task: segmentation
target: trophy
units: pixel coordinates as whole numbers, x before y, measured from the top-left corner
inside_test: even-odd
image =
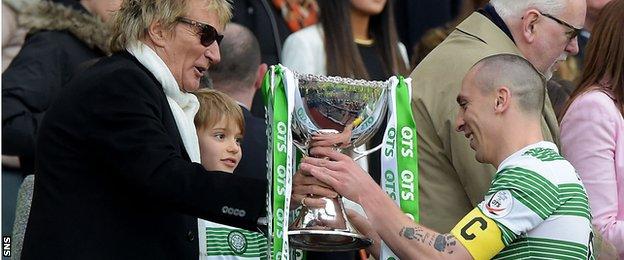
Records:
[[[288,218],[291,182],[297,161],[294,147],[306,156],[312,143],[320,137],[337,150],[346,154],[355,155],[355,161],[383,147],[383,143],[369,150],[359,149],[376,133],[382,122],[390,103],[395,101],[388,96],[394,92],[399,81],[396,77],[386,81],[369,81],[346,78],[299,74],[279,65],[271,68],[265,79],[263,89],[267,106],[267,135],[269,139],[269,149],[267,159],[269,186],[269,213],[269,230],[273,235],[272,258],[288,258],[287,253],[275,255],[276,251],[288,251],[288,247],[310,251],[350,251],[368,247],[373,241],[356,231],[346,217],[342,197],[332,198],[320,198],[326,202],[324,207],[318,208],[303,206],[299,209],[292,222]],[[411,108],[408,104],[409,116],[411,120]]]
[[[305,155],[310,145],[313,135],[332,135],[345,134],[339,138],[334,138],[333,146],[341,152],[358,154],[358,159],[372,151],[360,151],[354,148],[363,145],[375,134],[381,123],[386,110],[388,82],[356,80],[345,78],[299,74],[294,73],[298,86],[295,90],[294,118],[292,130],[294,143]],[[327,204],[322,208],[312,208],[303,206],[298,215],[289,228],[288,234],[291,246],[300,249],[316,251],[340,251],[355,250],[371,245],[371,240],[355,231],[346,217],[342,200],[340,196],[336,198],[322,198]]]

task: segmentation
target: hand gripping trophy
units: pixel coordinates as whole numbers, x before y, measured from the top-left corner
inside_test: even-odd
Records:
[[[267,131],[268,141],[267,162],[269,186],[267,200],[267,211],[269,215],[269,259],[290,259],[289,247],[309,251],[348,251],[369,247],[373,241],[353,229],[346,216],[342,198],[321,198],[327,203],[321,208],[301,207],[292,214],[289,207],[292,178],[301,155],[306,155],[313,141],[315,145],[332,146],[343,153],[355,155],[355,161],[381,149],[382,180],[381,186],[406,214],[416,221],[418,220],[418,180],[416,128],[411,111],[411,78],[393,77],[386,81],[370,81],[345,78],[298,74],[281,65],[272,66],[265,76],[262,89],[267,113]],[[383,120],[383,115],[388,118],[383,141],[380,145],[369,150],[360,149],[375,133]],[[383,244],[382,259],[398,258]]]

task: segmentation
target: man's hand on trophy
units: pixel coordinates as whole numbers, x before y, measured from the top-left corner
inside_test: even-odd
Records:
[[[322,182],[330,186],[341,195],[359,204],[361,203],[361,197],[365,195],[372,190],[381,188],[375,182],[352,158],[333,149],[328,147],[315,147],[309,150],[312,156],[302,159],[300,167],[300,171],[310,174]]]
[[[319,208],[324,207],[326,203],[323,197],[335,198],[339,194],[326,184],[318,180],[308,173],[299,170],[293,177],[292,196],[290,206],[293,209],[301,205],[312,208]]]

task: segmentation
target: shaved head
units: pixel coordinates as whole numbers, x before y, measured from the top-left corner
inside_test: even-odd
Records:
[[[472,79],[476,86],[484,93],[490,93],[501,86],[506,86],[510,90],[515,101],[520,109],[528,115],[541,116],[545,94],[545,81],[537,70],[525,59],[519,56],[510,54],[499,54],[484,58],[478,62],[470,69],[469,74],[473,75]]]
[[[215,88],[228,93],[244,91],[253,87],[258,69],[258,67],[261,63],[261,54],[259,44],[254,35],[250,30],[241,25],[234,23],[228,23],[223,33],[224,37],[220,45],[221,55],[221,62],[210,67],[209,71],[209,75]]]

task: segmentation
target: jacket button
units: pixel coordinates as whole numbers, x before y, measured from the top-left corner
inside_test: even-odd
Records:
[[[190,241],[194,241],[195,237],[194,233],[192,231],[188,231],[187,235],[187,239]]]

